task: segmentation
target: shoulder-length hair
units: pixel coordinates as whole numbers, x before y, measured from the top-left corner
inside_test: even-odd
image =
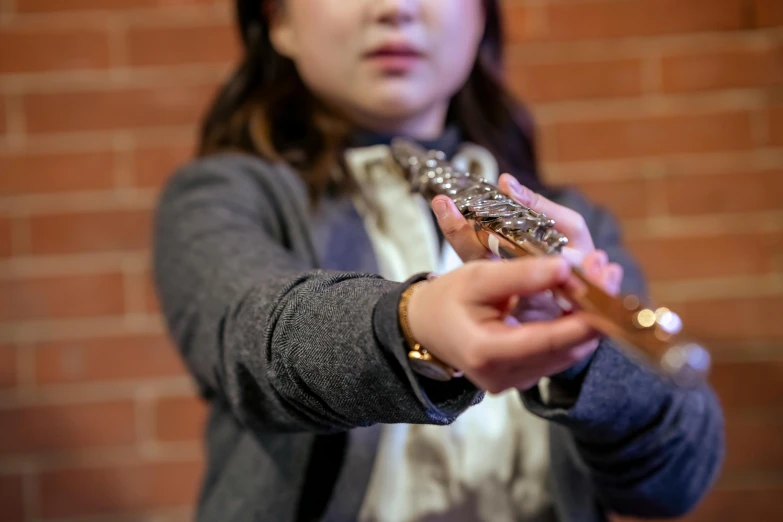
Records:
[[[268,15],[280,0],[236,0],[236,15],[244,50],[243,56],[237,68],[218,92],[202,123],[199,150],[201,156],[229,150],[245,152],[274,162],[285,161],[301,172],[312,198],[317,199],[332,183],[332,171],[340,162],[344,139],[349,131],[345,123],[336,118],[328,116],[305,86],[291,60],[277,53],[270,40],[270,25]],[[484,0],[486,25],[473,68],[465,84],[452,98],[447,115],[447,123],[459,127],[463,139],[485,147],[497,159],[501,172],[510,172],[529,186],[540,187],[536,162],[532,121],[527,111],[509,92],[503,81],[503,37],[502,24],[497,0]]]

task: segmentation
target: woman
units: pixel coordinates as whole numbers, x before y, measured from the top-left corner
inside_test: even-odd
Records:
[[[531,127],[500,81],[501,36],[498,6],[493,0],[237,0],[238,20],[246,50],[243,61],[217,98],[203,125],[201,156],[175,173],[159,202],[155,250],[156,278],[163,309],[173,336],[212,410],[207,429],[208,461],[197,517],[204,521],[378,520],[599,521],[612,512],[641,516],[675,516],[687,512],[701,499],[718,473],[723,453],[723,421],[715,396],[709,388],[676,390],[624,357],[577,314],[561,315],[545,292],[563,283],[570,268],[563,258],[492,261],[448,198],[433,200],[434,217],[388,164],[390,138],[399,134],[444,151],[452,161],[498,180],[504,193],[555,218],[589,275],[609,292],[645,290],[639,271],[621,247],[615,220],[571,191],[546,190],[536,176]],[[434,379],[410,358],[420,343],[433,357],[445,380]]]

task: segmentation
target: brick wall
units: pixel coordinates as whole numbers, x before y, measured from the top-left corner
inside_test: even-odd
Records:
[[[236,50],[227,3],[216,0],[0,0],[0,497],[0,522],[55,520],[137,520],[169,522],[189,519],[201,469],[199,433],[204,414],[163,331],[149,279],[148,252],[150,213],[162,181],[193,149],[194,125],[210,94],[228,69]],[[783,70],[783,4],[778,0],[507,0],[510,78],[516,91],[532,104],[538,121],[547,178],[554,183],[574,183],[621,216],[629,245],[645,265],[656,298],[682,312],[692,331],[713,343],[718,362],[713,376],[728,415],[729,458],[718,488],[690,520],[771,520],[783,514],[783,447],[778,440],[783,424]]]

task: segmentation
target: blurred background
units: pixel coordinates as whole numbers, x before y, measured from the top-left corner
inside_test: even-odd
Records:
[[[223,0],[0,0],[0,522],[65,521],[189,521],[200,478],[202,455],[200,436],[204,412],[159,319],[149,266],[150,223],[159,188],[172,170],[191,156],[199,114],[237,55],[230,2]],[[783,521],[783,7],[783,0],[505,0],[509,74],[516,92],[531,105],[538,123],[544,174],[549,182],[575,184],[622,219],[627,243],[646,268],[656,300],[680,311],[691,331],[713,344],[717,361],[713,376],[728,418],[729,453],[722,479],[689,521]]]

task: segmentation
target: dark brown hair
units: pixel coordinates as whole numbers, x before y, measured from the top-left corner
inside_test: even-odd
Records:
[[[199,154],[205,155],[228,150],[240,151],[256,155],[271,161],[285,161],[299,170],[314,197],[320,195],[330,185],[332,169],[339,164],[344,138],[349,131],[346,123],[328,113],[305,87],[292,61],[276,52],[270,41],[269,9],[281,6],[270,3],[286,0],[236,0],[237,21],[244,48],[244,54],[238,67],[219,91],[202,124]],[[458,126],[464,139],[485,147],[496,157],[502,172],[510,172],[529,186],[538,187],[532,125],[530,116],[508,91],[503,82],[503,32],[497,0],[484,0],[486,24],[474,66],[465,84],[451,99],[446,122]]]

